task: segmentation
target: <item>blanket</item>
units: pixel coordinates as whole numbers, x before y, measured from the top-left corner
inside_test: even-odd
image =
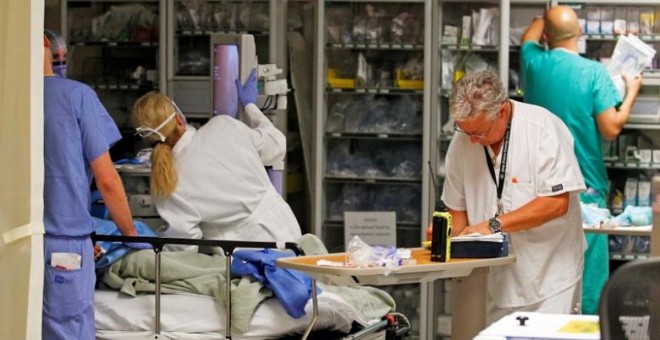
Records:
[[[189,293],[213,296],[223,307],[225,303],[225,289],[226,279],[224,275],[226,259],[223,255],[209,255],[188,251],[180,252],[163,252],[161,256],[161,291],[166,294],[182,294]],[[140,293],[153,293],[155,289],[154,254],[152,250],[142,250],[129,253],[113,264],[102,274],[100,281],[109,287],[120,291],[131,296],[135,296]],[[349,304],[356,308],[360,323],[365,324],[371,320],[378,319],[395,308],[395,303],[392,297],[385,292],[371,287],[341,287],[319,284],[323,289],[339,295]],[[247,331],[252,315],[262,301],[273,296],[273,292],[251,277],[231,279],[232,303],[232,329],[240,333]],[[308,234],[296,241],[308,255],[327,254],[327,250],[316,236]]]

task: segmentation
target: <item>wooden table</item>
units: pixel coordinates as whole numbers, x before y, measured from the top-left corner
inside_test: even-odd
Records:
[[[412,257],[416,260],[416,264],[403,266],[386,276],[384,267],[372,267],[364,268],[317,266],[317,261],[322,259],[337,262],[345,262],[345,253],[284,258],[277,260],[277,264],[281,267],[300,271],[306,273],[315,281],[338,285],[388,285],[414,283],[420,283],[428,295],[428,301],[422,304],[420,311],[420,318],[421,324],[420,335],[422,339],[431,339],[435,337],[434,318],[434,282],[439,279],[454,278],[452,285],[452,339],[471,339],[479,333],[486,325],[486,299],[487,275],[490,267],[510,264],[515,262],[515,256],[483,259],[452,259],[448,262],[430,262],[430,250],[419,248],[411,249]],[[313,298],[315,314],[317,310],[315,282],[313,282]],[[314,317],[308,331],[313,327]]]

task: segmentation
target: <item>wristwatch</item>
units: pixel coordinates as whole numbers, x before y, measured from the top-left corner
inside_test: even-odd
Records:
[[[493,234],[496,233],[501,232],[501,223],[496,217],[492,217],[494,218],[489,219],[488,224],[489,229]]]

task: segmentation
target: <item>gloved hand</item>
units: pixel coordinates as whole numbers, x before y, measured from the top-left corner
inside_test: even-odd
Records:
[[[249,104],[255,104],[258,96],[257,81],[256,69],[253,69],[244,85],[241,85],[239,78],[235,80],[235,86],[236,84],[238,98],[241,105],[243,107]]]
[[[130,248],[139,250],[144,249],[151,249],[153,248],[151,244],[149,243],[145,243],[127,242],[123,242],[123,245]]]

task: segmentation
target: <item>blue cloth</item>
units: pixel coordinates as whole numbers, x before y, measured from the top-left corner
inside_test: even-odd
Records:
[[[94,296],[95,277],[93,255],[93,247],[89,237],[65,237],[46,235],[44,239],[44,250],[45,260],[44,273],[42,335],[43,340],[67,340],[71,339],[90,340],[95,339]],[[50,266],[51,254],[55,252],[74,253],[82,256],[81,268],[76,270],[65,270]]]
[[[42,330],[42,339],[94,339],[95,330],[93,300],[95,278],[93,254],[93,248],[89,235],[95,227],[90,211],[91,207],[90,186],[92,178],[90,163],[109,150],[110,146],[121,138],[118,129],[92,89],[84,84],[71,80],[48,75],[44,80],[44,223],[46,234],[44,240],[44,288]],[[72,252],[82,255],[82,269],[67,271],[51,267],[50,260],[52,252]]]
[[[44,157],[45,173],[44,196],[44,224],[46,233],[53,235],[68,236],[79,236],[88,235],[95,229],[90,212],[91,207],[90,186],[92,179],[90,163],[109,150],[109,147],[121,138],[118,128],[100,102],[94,91],[90,87],[72,80],[56,77],[44,77]]]
[[[110,242],[100,241],[96,243],[101,246],[105,251],[104,256],[96,262],[96,269],[107,267],[122,257],[132,248],[141,249],[125,245],[125,244],[117,242]],[[100,235],[122,235],[114,222],[109,220],[95,219],[97,225],[96,229],[96,233]],[[140,236],[156,237],[157,236],[153,230],[146,224],[140,221],[134,220],[134,226],[139,237]]]
[[[261,250],[239,250],[234,252],[231,268],[233,274],[241,276],[251,276],[263,283],[265,287],[271,289],[286,311],[292,318],[299,318],[305,315],[305,306],[311,295],[311,279],[307,276],[301,273],[281,268],[275,264],[276,259],[293,256],[292,254],[268,249]],[[317,293],[322,291],[317,287]]]
[[[124,158],[126,159],[122,159],[112,162],[116,165],[131,164],[142,164],[142,161],[136,158]]]

